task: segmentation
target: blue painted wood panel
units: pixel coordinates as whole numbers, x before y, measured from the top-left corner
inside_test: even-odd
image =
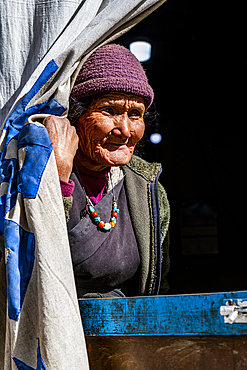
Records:
[[[126,298],[104,299],[83,299],[79,300],[80,309],[85,335],[90,336],[96,336],[163,335],[247,335],[247,324],[224,324],[224,317],[220,315],[220,306],[225,305],[225,300],[247,298],[247,291],[234,292],[205,294],[180,295],[172,296],[161,296]]]

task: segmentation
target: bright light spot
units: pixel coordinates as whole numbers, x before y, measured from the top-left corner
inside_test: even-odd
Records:
[[[150,44],[147,42],[139,41],[138,41],[131,43],[129,46],[130,50],[136,57],[140,62],[144,62],[150,59],[151,55],[151,44]]]
[[[162,138],[161,134],[157,133],[153,133],[152,135],[151,133],[150,140],[153,144],[157,144],[161,142]]]

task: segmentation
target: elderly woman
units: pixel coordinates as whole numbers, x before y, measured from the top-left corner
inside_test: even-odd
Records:
[[[157,181],[161,170],[161,164],[150,164],[133,154],[136,146],[144,134],[146,111],[153,101],[153,93],[141,64],[129,50],[119,45],[110,44],[99,48],[85,62],[78,75],[71,93],[68,119],[51,116],[43,120],[53,144],[67,220],[68,232],[78,298],[89,297],[117,297],[143,295],[164,294],[168,288],[165,278],[169,268],[168,245],[167,234],[169,219],[169,207],[165,191]]]

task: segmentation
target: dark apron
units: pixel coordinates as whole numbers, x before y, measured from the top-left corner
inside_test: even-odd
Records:
[[[73,195],[73,204],[70,214],[70,219],[68,223],[68,232],[78,298],[87,297],[105,297],[131,295],[137,295],[138,291],[138,270],[140,263],[140,258],[137,244],[132,225],[129,213],[123,178],[114,188],[116,200],[120,211],[117,220],[116,226],[108,232],[104,232],[95,225],[88,214],[85,215],[86,200],[85,193],[75,175],[73,173],[71,178],[75,183],[75,189]],[[99,203],[94,207],[102,220],[109,223],[111,216],[113,196],[112,191],[105,195]]]

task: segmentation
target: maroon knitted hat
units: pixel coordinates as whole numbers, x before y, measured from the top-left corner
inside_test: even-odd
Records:
[[[133,94],[145,98],[147,102],[146,107],[148,108],[152,103],[154,95],[152,88],[148,83],[147,77],[141,64],[138,60],[129,50],[122,46],[114,44],[108,44],[97,49],[86,61],[82,67],[76,79],[75,84],[70,95],[77,100],[94,95],[112,92],[123,92]]]

